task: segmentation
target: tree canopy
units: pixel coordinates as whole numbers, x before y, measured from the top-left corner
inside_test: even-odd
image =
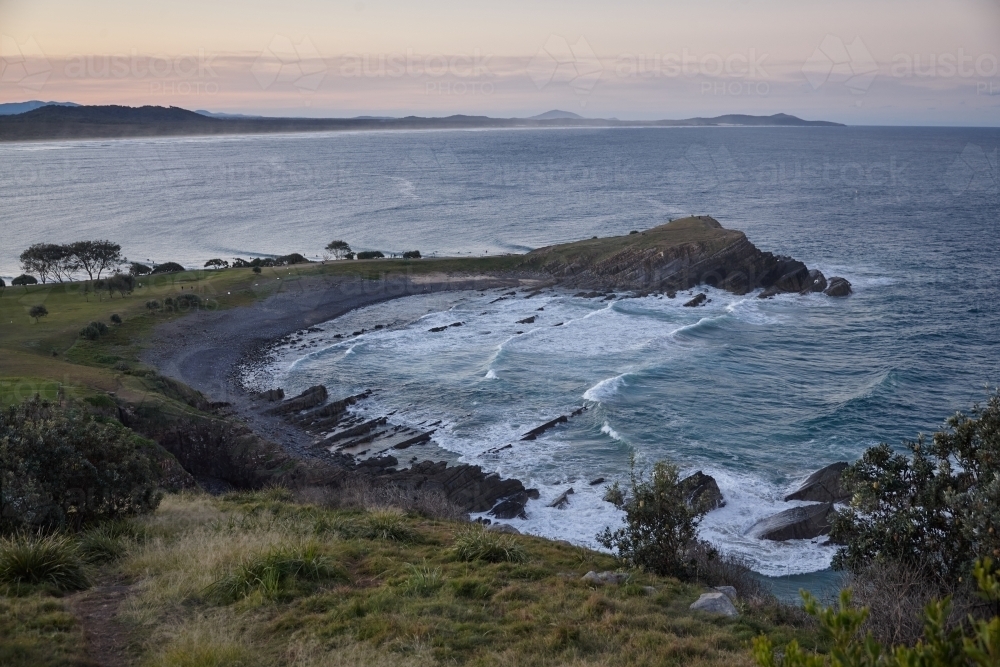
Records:
[[[324,248],[331,253],[332,253],[335,258],[340,259],[344,258],[351,252],[351,248],[349,244],[342,240],[333,240]]]
[[[68,244],[39,243],[32,245],[21,253],[20,258],[22,268],[26,273],[37,274],[43,284],[51,280],[61,282],[72,280],[76,272],[83,270],[90,280],[100,279],[102,272],[114,270],[127,260],[121,255],[121,245],[107,240],[95,241],[79,241]]]

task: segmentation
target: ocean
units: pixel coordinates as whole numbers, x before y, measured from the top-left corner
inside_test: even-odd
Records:
[[[110,237],[134,260],[202,265],[206,259],[299,253],[316,258],[331,239],[345,239],[356,249],[461,256],[514,252],[587,237],[623,234],[688,214],[707,214],[747,234],[753,244],[850,280],[856,292],[848,298],[784,295],[769,301],[708,290],[711,301],[703,308],[682,308],[684,297],[596,300],[553,290],[536,297],[498,300],[499,291],[417,296],[370,307],[364,317],[397,324],[345,341],[333,338],[345,325],[334,320],[310,335],[315,346],[280,349],[270,370],[274,382],[292,391],[322,381],[336,394],[372,388],[377,392],[364,410],[393,414],[399,424],[443,419],[434,440],[457,457],[540,488],[520,530],[593,546],[598,530],[621,519],[590,479],[625,479],[632,457],[641,466],[667,457],[685,472],[701,470],[717,478],[728,505],[704,518],[700,534],[724,551],[745,557],[764,576],[785,577],[825,571],[833,551],[822,540],[766,543],[743,534],[754,521],[789,506],[780,499],[813,470],[839,460],[850,460],[881,440],[895,444],[940,427],[948,415],[981,399],[1000,382],[1000,166],[997,161],[1000,129],[859,128],[679,128],[392,132],[0,144],[0,276],[19,274],[17,254],[31,243]],[[540,423],[585,404],[589,410],[532,442],[489,454]],[[547,502],[572,485],[575,491],[566,510],[546,508]],[[457,321],[465,325],[434,334],[428,329]]]

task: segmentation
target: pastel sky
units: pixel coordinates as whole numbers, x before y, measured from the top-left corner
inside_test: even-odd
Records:
[[[998,126],[1000,121],[1000,5],[997,0],[705,0],[698,2],[516,0],[507,2],[364,0],[324,2],[320,0],[173,0],[166,2],[107,0],[0,0],[0,103],[40,99],[95,104],[153,104],[247,114],[315,116],[483,114],[502,117],[531,115],[557,108],[588,116],[627,119],[681,118],[736,113],[768,114],[781,112],[854,124]]]

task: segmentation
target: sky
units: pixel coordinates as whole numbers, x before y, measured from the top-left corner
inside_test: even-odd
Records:
[[[1000,0],[709,0],[681,2],[515,0],[501,3],[476,1],[323,0],[173,0],[166,2],[106,0],[0,0],[0,103],[39,99],[93,104],[160,105],[243,114],[328,117],[470,114],[520,118],[559,108],[592,118],[671,119],[738,113],[763,114],[784,113],[851,124],[1000,126]]]

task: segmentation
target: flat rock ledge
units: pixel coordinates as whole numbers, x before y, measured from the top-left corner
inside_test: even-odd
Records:
[[[689,608],[694,611],[701,611],[709,614],[720,615],[728,617],[735,617],[739,616],[739,612],[728,595],[720,590],[715,590],[710,592],[702,594]]]

